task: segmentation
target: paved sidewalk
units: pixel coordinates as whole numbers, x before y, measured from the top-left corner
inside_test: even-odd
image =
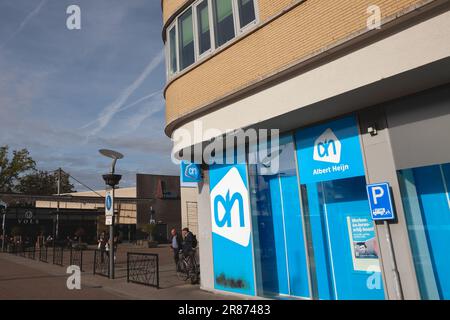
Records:
[[[0,253],[0,299],[55,299],[59,300],[76,299],[87,299],[110,300],[124,299],[167,300],[187,300],[236,299],[236,297],[216,294],[200,290],[199,286],[194,286],[180,282],[176,277],[174,270],[170,270],[170,265],[162,266],[162,273],[167,273],[164,276],[166,285],[159,289],[126,282],[126,277],[122,277],[112,280],[97,275],[95,276],[90,272],[83,272],[81,280],[82,284],[82,290],[68,290],[66,286],[67,276],[65,267],[55,266],[51,263],[45,263],[5,253]]]

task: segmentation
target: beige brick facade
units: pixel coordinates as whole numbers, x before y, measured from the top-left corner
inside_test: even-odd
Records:
[[[393,17],[400,15],[411,7],[420,5],[431,1],[417,0],[309,0],[304,1],[282,0],[258,0],[260,23],[269,22],[241,40],[235,42],[209,59],[183,74],[170,83],[166,89],[166,119],[168,124],[214,101],[260,80],[295,62],[319,52],[324,49],[347,38],[351,35],[366,29],[367,9],[370,5],[377,5],[381,8],[382,18]],[[164,19],[168,19],[171,13],[176,11],[185,1],[165,0],[163,5],[164,11]],[[300,3],[289,10],[285,10],[296,3]]]

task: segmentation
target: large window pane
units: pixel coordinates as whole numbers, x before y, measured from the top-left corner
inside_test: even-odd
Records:
[[[242,28],[246,26],[252,22],[256,20],[256,16],[255,12],[254,1],[252,0],[238,0],[239,11],[240,27]]]
[[[447,251],[450,237],[450,163],[445,164],[399,170],[398,174],[409,235],[420,290],[423,299],[450,299],[450,256]]]
[[[174,26],[169,32],[169,41],[170,63],[169,67],[170,73],[171,76],[177,72],[177,61],[176,42],[176,29]]]
[[[184,14],[179,17],[179,31],[180,39],[179,43],[180,49],[180,64],[181,70],[189,66],[195,62],[194,40],[193,29],[192,9],[188,9]]]
[[[206,0],[197,6],[197,16],[199,47],[199,53],[200,55],[207,51],[211,48],[211,42],[210,29],[209,20],[208,3]]]
[[[213,0],[215,36],[216,40],[216,46],[218,47],[224,44],[235,37],[235,32],[233,16],[232,0]]]
[[[278,160],[279,169],[274,172],[268,173],[266,169],[273,164],[249,164],[249,180],[255,250],[255,263],[258,294],[268,297],[283,295],[301,297],[310,297],[308,282],[307,262],[303,232],[302,220],[295,157],[295,150],[292,135],[280,138],[280,152],[278,158],[274,162]],[[255,154],[250,157],[256,158]]]

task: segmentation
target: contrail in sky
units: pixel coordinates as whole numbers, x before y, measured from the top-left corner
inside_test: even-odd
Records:
[[[104,108],[97,119],[98,121],[98,125],[90,131],[87,135],[88,138],[95,135],[107,126],[116,113],[120,111],[122,107],[126,102],[129,97],[135,92],[146,79],[150,73],[151,73],[163,62],[164,58],[164,50],[161,50],[149,63],[144,70],[136,80],[124,90],[122,92],[111,104]]]
[[[122,112],[131,108],[135,106],[144,101],[154,97],[159,94],[163,92],[162,88],[145,96],[129,104],[122,107],[118,110],[117,110],[116,114],[120,112]],[[85,129],[96,123],[102,119],[103,119],[104,116],[100,116],[96,119],[86,124],[79,128],[80,129]]]
[[[25,19],[24,19],[16,30],[8,37],[6,41],[5,41],[0,45],[0,49],[2,48],[11,40],[24,29],[31,19],[39,13],[42,7],[46,4],[47,0],[42,0],[36,8],[27,15]]]

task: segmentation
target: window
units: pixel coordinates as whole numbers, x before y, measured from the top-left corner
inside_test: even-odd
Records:
[[[257,8],[255,0],[197,0],[177,17],[175,17],[173,24],[167,28],[167,70],[168,78],[170,78],[193,64],[216,49],[227,43],[238,35],[246,31],[257,23]]]
[[[239,19],[240,27],[241,29],[247,26],[251,23],[255,21],[256,21],[256,17],[254,1],[252,0],[237,0],[239,11]]]
[[[211,36],[210,32],[209,13],[209,9],[208,0],[203,1],[196,7],[198,36],[198,51],[200,56],[211,49]]]
[[[182,70],[189,66],[195,62],[194,37],[193,29],[192,8],[183,13],[180,17],[178,22],[179,24],[179,29],[180,37],[179,41],[180,49],[180,69]]]
[[[178,71],[178,67],[176,41],[176,29],[174,25],[169,31],[169,75],[173,75],[174,74]]]
[[[221,46],[235,37],[235,28],[233,14],[233,9],[232,0],[213,0],[213,7],[214,25],[216,44],[217,48]]]

